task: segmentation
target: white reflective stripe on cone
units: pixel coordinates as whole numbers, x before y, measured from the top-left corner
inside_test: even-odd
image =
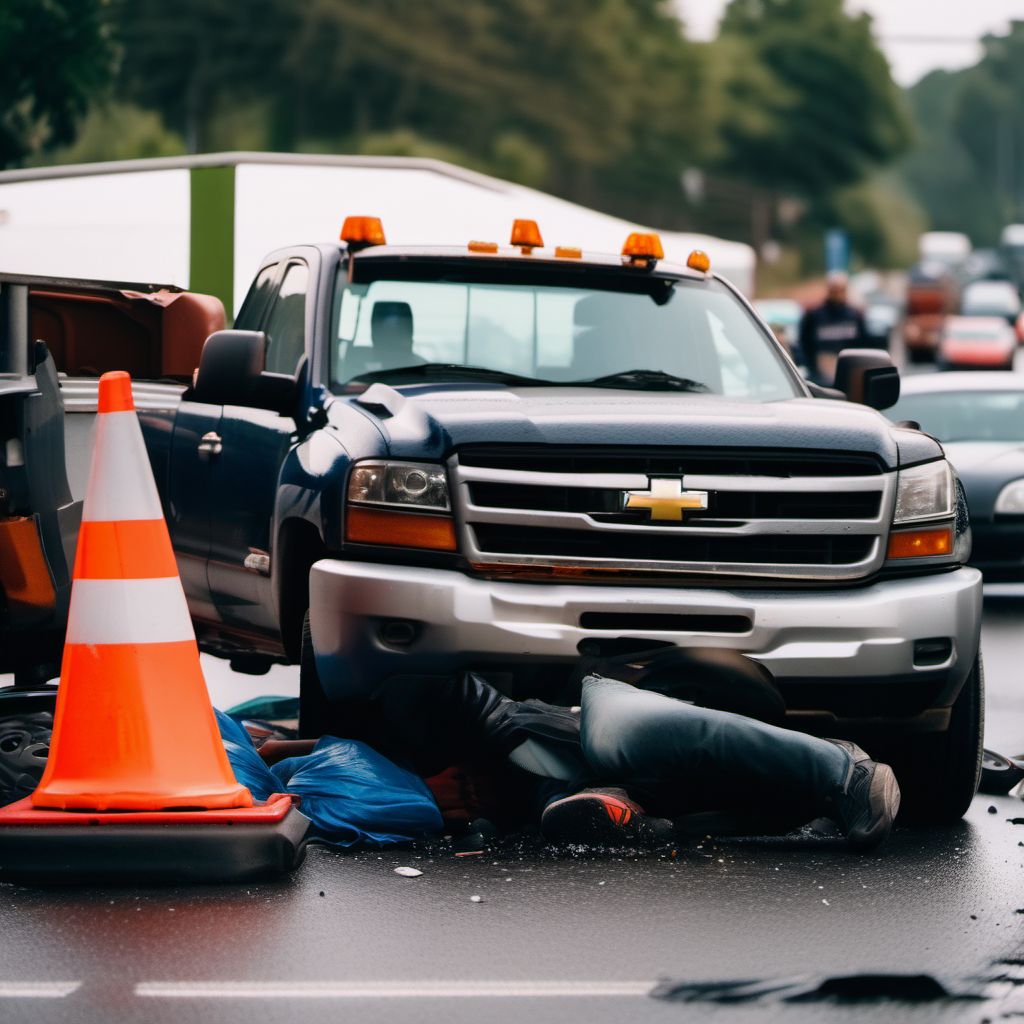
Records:
[[[83,511],[83,521],[104,521],[162,519],[163,513],[137,415],[134,411],[99,414],[96,419],[97,426],[89,480]]]
[[[183,590],[178,576],[158,579],[116,580],[77,580],[73,582],[66,642],[88,645],[174,642],[195,639]]]

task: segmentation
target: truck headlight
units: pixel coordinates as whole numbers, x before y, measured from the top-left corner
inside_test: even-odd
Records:
[[[893,524],[894,528],[890,535],[887,553],[888,559],[925,558],[948,558],[955,555],[956,539],[953,522],[955,494],[954,478],[948,462],[944,459],[899,471]],[[935,520],[950,520],[940,524]]]
[[[396,462],[375,462],[357,464],[351,474],[348,487],[348,501],[361,504],[392,505],[444,510],[450,509],[446,472],[442,466],[427,464]]]
[[[457,550],[454,521],[451,514],[446,472],[443,466],[432,464],[376,461],[360,463],[353,468],[349,478],[345,516],[345,537],[352,542],[447,551]]]
[[[940,460],[898,472],[896,501],[893,524],[897,526],[924,520],[948,518],[953,515],[954,490],[952,474],[947,460]]]
[[[1000,492],[996,500],[994,508],[995,514],[1008,515],[1024,515],[1024,479],[1014,481],[1004,487]]]

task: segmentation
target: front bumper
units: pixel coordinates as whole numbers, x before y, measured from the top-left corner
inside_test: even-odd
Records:
[[[310,579],[310,623],[319,674],[328,697],[334,700],[370,695],[381,681],[396,675],[444,675],[470,668],[498,670],[521,664],[570,664],[578,658],[581,641],[626,638],[738,650],[760,661],[775,677],[793,719],[832,721],[920,718],[920,728],[943,728],[951,705],[978,652],[982,599],[981,576],[973,567],[922,577],[889,580],[845,590],[727,590],[520,583],[477,579],[452,571],[327,559],[314,564]],[[614,620],[614,616],[684,616],[705,629],[635,628],[636,618]],[[926,665],[915,641],[949,639],[949,657]],[[717,624],[740,632],[710,632],[705,624]],[[595,617],[607,629],[583,626]]]

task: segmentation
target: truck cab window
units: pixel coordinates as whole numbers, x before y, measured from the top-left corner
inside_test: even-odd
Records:
[[[264,327],[267,337],[266,370],[286,374],[294,374],[305,349],[305,308],[309,271],[305,264],[296,262],[288,266],[282,279],[276,300]]]
[[[237,329],[252,330],[258,330],[273,293],[273,285],[281,264],[273,264],[261,270],[250,287],[234,324]]]

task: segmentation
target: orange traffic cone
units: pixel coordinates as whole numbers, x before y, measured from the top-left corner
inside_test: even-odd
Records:
[[[50,752],[40,785],[32,795],[0,809],[0,877],[60,882],[105,879],[192,881],[243,881],[292,871],[302,860],[309,823],[288,794],[275,794],[259,805],[233,775],[207,694],[194,634],[133,402],[129,374],[115,371],[100,378],[98,430],[77,550],[67,632]]]
[[[106,374],[100,379],[97,435],[76,555],[67,631],[49,760],[32,802],[36,808],[115,810],[205,809],[252,806],[252,795],[233,778],[208,697],[194,633],[133,402],[129,374],[120,371]]]

